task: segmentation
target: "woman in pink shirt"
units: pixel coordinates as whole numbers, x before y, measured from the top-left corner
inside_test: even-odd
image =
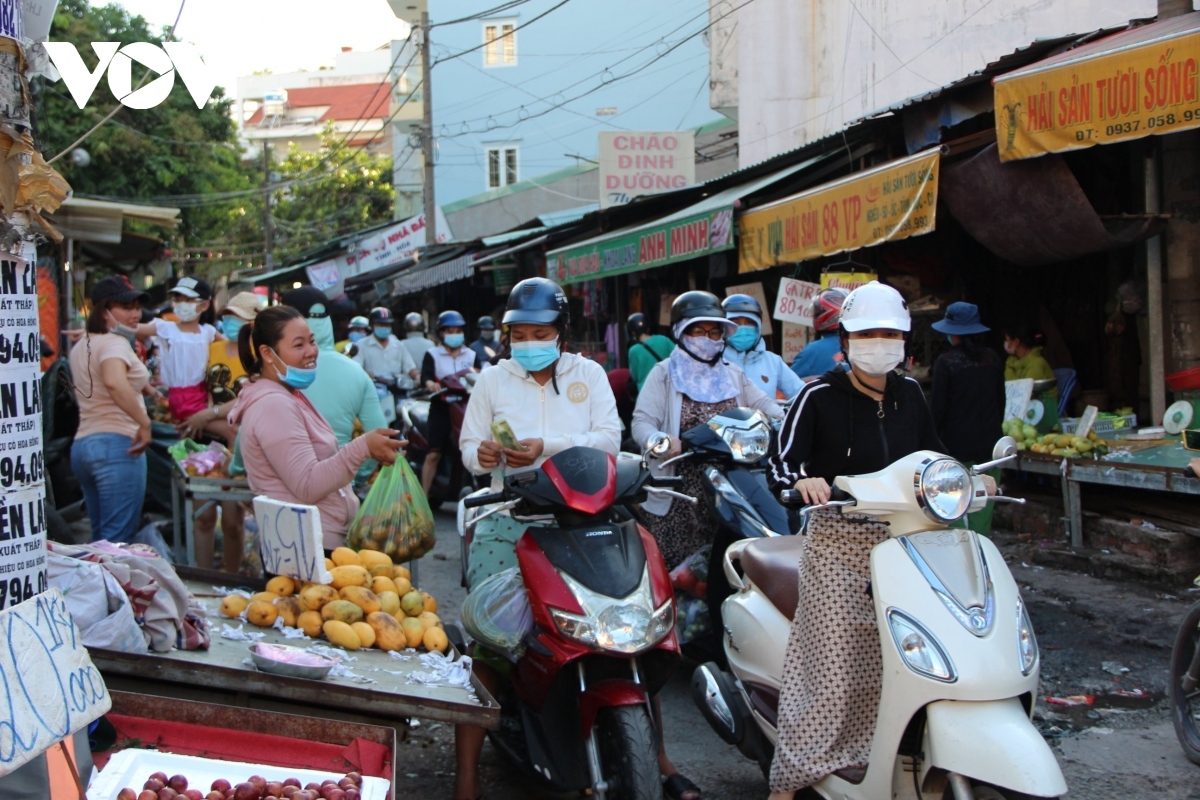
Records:
[[[229,419],[240,426],[240,447],[251,489],[274,500],[319,507],[326,551],[341,546],[359,504],[350,486],[357,470],[369,458],[392,465],[406,443],[393,438],[398,431],[379,428],[357,438],[339,452],[337,438],[328,423],[300,392],[315,380],[318,348],[308,323],[294,307],[278,306],[261,311],[252,324],[245,325],[238,333],[239,356],[252,382],[243,388]]]

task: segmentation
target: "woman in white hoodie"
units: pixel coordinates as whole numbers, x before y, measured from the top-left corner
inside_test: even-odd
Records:
[[[512,290],[502,322],[513,356],[482,372],[468,403],[459,443],[464,465],[478,475],[491,473],[496,490],[505,474],[537,468],[548,458],[574,446],[592,447],[617,455],[622,431],[614,396],[602,367],[576,354],[564,352],[569,314],[566,296],[558,285],[542,277],[520,281]],[[469,556],[468,583],[471,589],[490,576],[516,565],[516,543],[529,525],[504,514],[495,514],[477,524]],[[474,800],[482,795],[477,766],[486,731],[475,726],[461,725],[456,728],[457,773],[455,799]],[[524,450],[508,449],[493,440],[492,423],[506,420]],[[498,678],[483,660],[475,660],[475,674],[492,691]]]

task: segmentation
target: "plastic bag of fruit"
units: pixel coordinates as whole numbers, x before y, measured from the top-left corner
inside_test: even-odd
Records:
[[[708,568],[712,549],[711,545],[705,545],[671,571],[670,576],[673,586],[677,592],[702,600],[707,599]]]
[[[416,475],[404,459],[397,459],[394,465],[383,466],[347,532],[347,546],[355,550],[374,550],[384,552],[397,563],[419,558],[435,547],[435,523],[429,504]]]
[[[713,628],[707,602],[701,599],[693,597],[677,592],[676,597],[677,612],[676,623],[676,632],[680,643],[684,644],[701,639],[711,633]]]
[[[525,650],[524,638],[535,627],[531,608],[519,568],[514,567],[498,573],[482,581],[473,589],[464,602],[461,611],[463,625],[475,640],[515,662]]]

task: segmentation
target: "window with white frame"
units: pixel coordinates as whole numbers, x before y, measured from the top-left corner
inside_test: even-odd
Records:
[[[515,183],[519,180],[519,168],[518,147],[511,145],[487,145],[485,154],[486,185],[488,189],[500,188]]]
[[[516,21],[511,19],[494,19],[483,21],[483,59],[485,67],[508,66],[515,65],[517,61],[516,42]]]

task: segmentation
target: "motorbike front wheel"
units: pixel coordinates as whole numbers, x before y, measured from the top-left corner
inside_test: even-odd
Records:
[[[1200,730],[1197,723],[1197,716],[1200,712],[1200,688],[1187,693],[1182,684],[1200,645],[1200,602],[1189,609],[1178,629],[1171,655],[1170,665],[1169,688],[1172,716],[1177,736],[1186,757],[1194,763],[1200,764]]]
[[[976,800],[1057,800],[1053,799],[1039,798],[1025,794],[984,784],[973,784],[972,789]],[[944,795],[944,800],[954,800],[953,790],[947,786]]]
[[[596,724],[601,770],[609,786],[607,797],[617,800],[661,800],[663,791],[658,762],[659,742],[646,707],[642,705],[603,708],[597,713]]]

